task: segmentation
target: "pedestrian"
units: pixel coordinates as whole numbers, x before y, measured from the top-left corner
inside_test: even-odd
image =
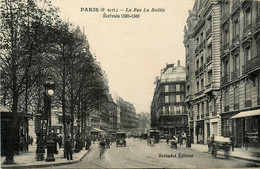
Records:
[[[59,148],[60,149],[62,145],[62,137],[60,135],[58,140]]]
[[[244,146],[246,150],[248,149],[249,139],[250,138],[246,135],[245,134],[244,142]]]
[[[110,140],[107,136],[106,141],[106,148],[110,148]]]
[[[233,152],[234,150],[234,137],[232,136],[230,136],[231,145],[232,149]]]
[[[66,141],[65,144],[65,151],[67,156],[67,160],[73,160],[72,156],[73,154],[72,148],[72,144],[70,136],[68,136]]]
[[[88,150],[89,150],[91,143],[91,141],[89,137],[87,135],[86,141],[86,145],[85,149]]]
[[[105,150],[106,143],[104,139],[102,137],[101,140],[99,144],[100,146],[100,158],[101,158]]]
[[[168,136],[167,134],[166,139],[167,144],[169,144],[169,134]]]
[[[207,142],[208,140],[208,152],[211,152],[211,138],[209,136]]]

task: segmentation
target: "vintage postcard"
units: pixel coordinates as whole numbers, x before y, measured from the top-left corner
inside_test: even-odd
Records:
[[[1,168],[256,168],[260,167],[260,1],[254,0],[1,0],[0,65],[1,159]]]

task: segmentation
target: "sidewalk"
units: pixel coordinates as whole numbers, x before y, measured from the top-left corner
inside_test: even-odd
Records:
[[[255,148],[249,147],[248,150],[245,150],[245,148],[234,148],[234,151],[230,150],[230,157],[231,157],[244,160],[256,162],[260,163],[260,148]],[[209,152],[208,151],[208,145],[196,144],[192,144],[190,149],[192,149],[200,152],[207,153],[211,153]],[[217,152],[217,156],[224,156],[224,152],[225,151],[221,150]],[[182,145],[181,147],[186,147],[186,145]]]
[[[68,160],[65,158],[64,157],[63,148],[57,150],[60,152],[58,154],[54,154],[55,161],[53,162],[46,162],[44,158],[44,161],[37,161],[36,156],[36,145],[34,146],[29,146],[29,151],[25,153],[22,153],[18,155],[14,156],[14,160],[16,164],[8,165],[4,165],[3,163],[5,159],[5,158],[3,155],[1,158],[1,168],[20,168],[18,169],[25,168],[29,168],[46,167],[62,165],[70,164],[79,162],[80,161],[86,156],[91,149],[90,147],[90,150],[86,150],[84,149],[85,147],[78,153],[73,153],[73,160]],[[44,156],[46,159],[47,153],[47,151],[46,150]]]

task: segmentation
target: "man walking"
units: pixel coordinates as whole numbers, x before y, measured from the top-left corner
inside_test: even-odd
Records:
[[[68,136],[66,141],[65,144],[65,151],[67,156],[67,160],[73,160],[72,155],[73,154],[72,149],[72,145],[70,136]]]

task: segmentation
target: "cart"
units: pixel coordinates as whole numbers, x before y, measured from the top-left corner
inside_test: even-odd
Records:
[[[213,143],[211,143],[212,155],[212,156],[216,157],[217,155],[217,151],[223,150],[224,152],[224,156],[227,158],[229,158],[231,143],[230,139],[228,138],[224,138],[226,137],[218,136],[220,137],[215,137]]]

